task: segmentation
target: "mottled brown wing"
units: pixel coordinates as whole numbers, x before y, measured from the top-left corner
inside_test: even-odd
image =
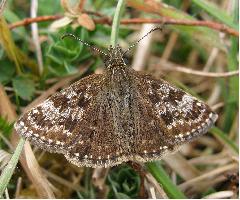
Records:
[[[193,97],[185,92],[171,85],[165,81],[156,79],[149,75],[146,75],[136,72],[136,80],[139,93],[137,94],[139,113],[141,117],[139,119],[139,126],[140,124],[139,132],[134,140],[135,142],[134,152],[136,160],[147,161],[161,158],[164,153],[173,151],[180,145],[190,141],[207,132],[207,131],[217,119],[217,115],[209,107],[209,106]]]
[[[113,117],[111,112],[112,104],[108,99],[108,95],[103,88],[104,77],[101,75],[91,75],[73,84],[67,88],[55,94],[36,107],[32,109],[22,116],[15,124],[16,131],[32,143],[41,148],[50,152],[63,153],[69,161],[79,166],[97,167],[112,166],[128,160],[123,154],[120,154],[122,148],[116,135],[114,135],[114,126]]]
[[[81,123],[83,116],[87,113],[90,106],[92,105],[94,97],[97,95],[100,90],[100,84],[102,80],[102,75],[91,75],[80,80],[73,84],[67,88],[60,91],[56,93],[39,105],[33,108],[18,119],[18,120],[15,124],[16,131],[31,142],[43,149],[53,152],[62,153],[66,153],[71,144],[77,137],[78,131],[81,127]]]

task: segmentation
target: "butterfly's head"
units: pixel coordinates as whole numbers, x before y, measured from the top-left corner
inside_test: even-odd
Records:
[[[106,67],[109,68],[120,66],[125,66],[126,64],[123,57],[123,53],[122,48],[118,45],[115,47],[111,46],[108,48],[108,52],[106,54],[104,58],[104,62]]]
[[[105,65],[107,69],[111,69],[117,67],[124,67],[126,66],[125,57],[124,57],[129,50],[130,50],[144,38],[148,35],[156,30],[162,30],[162,27],[157,27],[152,29],[146,34],[136,42],[132,45],[124,52],[123,52],[121,47],[118,44],[116,47],[110,46],[108,49],[107,53],[106,53],[99,49],[84,41],[78,37],[70,33],[67,33],[62,36],[62,40],[63,39],[66,37],[70,37],[75,39],[79,41],[83,44],[100,53],[103,55]]]

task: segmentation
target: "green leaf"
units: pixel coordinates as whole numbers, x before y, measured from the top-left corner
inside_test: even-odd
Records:
[[[127,195],[125,194],[120,192],[116,192],[116,194],[115,194],[117,199],[132,199]]]
[[[147,167],[150,172],[161,185],[169,197],[169,198],[176,199],[186,199],[186,197],[179,189],[171,180],[165,171],[162,167],[159,161],[155,162],[150,162],[146,164]]]
[[[109,185],[110,189],[108,196],[110,198],[134,198],[138,197],[138,193],[140,188],[140,178],[132,168],[127,165],[122,165],[124,166],[115,167],[117,168],[112,169],[108,175],[107,180],[107,184]],[[123,194],[127,196],[122,196]]]
[[[3,84],[5,84],[9,82],[12,78],[15,72],[15,67],[12,62],[11,62],[8,60],[1,60],[0,63],[0,82]]]
[[[63,62],[65,60],[69,62],[75,60],[80,55],[81,51],[81,43],[80,45],[76,45],[76,41],[74,41],[71,39],[63,39],[65,40],[60,40],[55,43],[54,44],[50,46],[49,51],[47,55],[48,57],[52,56],[58,59],[60,61],[58,62]]]
[[[22,76],[18,76],[13,79],[13,87],[17,95],[21,97],[22,99],[27,100],[31,100],[34,94],[35,89],[34,84],[34,82],[30,79]]]
[[[64,12],[62,7],[59,1],[51,1],[51,3],[49,0],[41,0],[38,5],[38,14],[39,16],[44,15],[53,15],[57,13],[61,13]],[[50,3],[49,5],[49,1]]]
[[[52,62],[52,65],[48,66],[48,68],[51,72],[57,76],[64,76],[76,73],[77,72],[77,68],[74,66],[65,61],[64,62],[60,64],[58,63],[53,64]]]
[[[0,117],[0,130],[4,135],[9,136],[12,131],[13,127],[13,124],[8,123],[8,121],[4,118],[1,116]]]
[[[74,35],[79,36],[82,40],[86,41],[86,39],[88,36],[88,32],[83,28],[78,28],[74,31],[71,29],[67,28],[62,30],[61,30],[59,34],[57,35],[50,35],[50,36],[53,41],[52,45],[51,45],[46,53],[46,56],[48,65],[48,69],[54,74],[58,76],[63,76],[71,74],[76,73],[79,62],[86,54],[84,53],[83,55],[84,46],[81,42],[77,41],[72,38],[67,38],[61,39],[61,37],[64,33],[69,32],[73,33]],[[89,51],[88,49],[85,50]]]
[[[221,22],[228,25],[236,30],[238,30],[238,24],[233,22],[233,18],[230,16],[223,10],[218,7],[213,3],[206,0],[192,0],[192,2],[204,10],[217,19]]]

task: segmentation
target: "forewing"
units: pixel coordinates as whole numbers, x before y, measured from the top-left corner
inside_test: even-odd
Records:
[[[171,85],[165,81],[156,79],[149,75],[146,75],[136,72],[136,80],[139,93],[137,94],[139,113],[142,118],[139,118],[139,122],[140,128],[135,140],[135,156],[139,160],[145,161],[150,160],[158,159],[165,153],[169,151],[173,151],[180,145],[190,141],[207,132],[207,131],[217,119],[217,115],[209,107],[209,106],[183,91]]]
[[[15,123],[15,127],[16,131],[26,138],[31,142],[43,149],[50,151],[50,152],[65,153],[68,151],[72,143],[77,137],[79,129],[81,129],[81,124],[85,116],[90,108],[93,104],[94,99],[97,95],[101,89],[102,75],[91,75],[84,78],[68,87],[53,95],[42,103],[36,107],[35,107],[26,113]]]

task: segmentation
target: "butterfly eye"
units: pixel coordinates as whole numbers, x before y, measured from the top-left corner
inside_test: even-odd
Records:
[[[105,56],[103,61],[104,61],[105,66],[108,67],[112,62],[109,56]]]
[[[125,56],[123,56],[123,60],[126,65],[130,64],[129,63],[129,59]]]

